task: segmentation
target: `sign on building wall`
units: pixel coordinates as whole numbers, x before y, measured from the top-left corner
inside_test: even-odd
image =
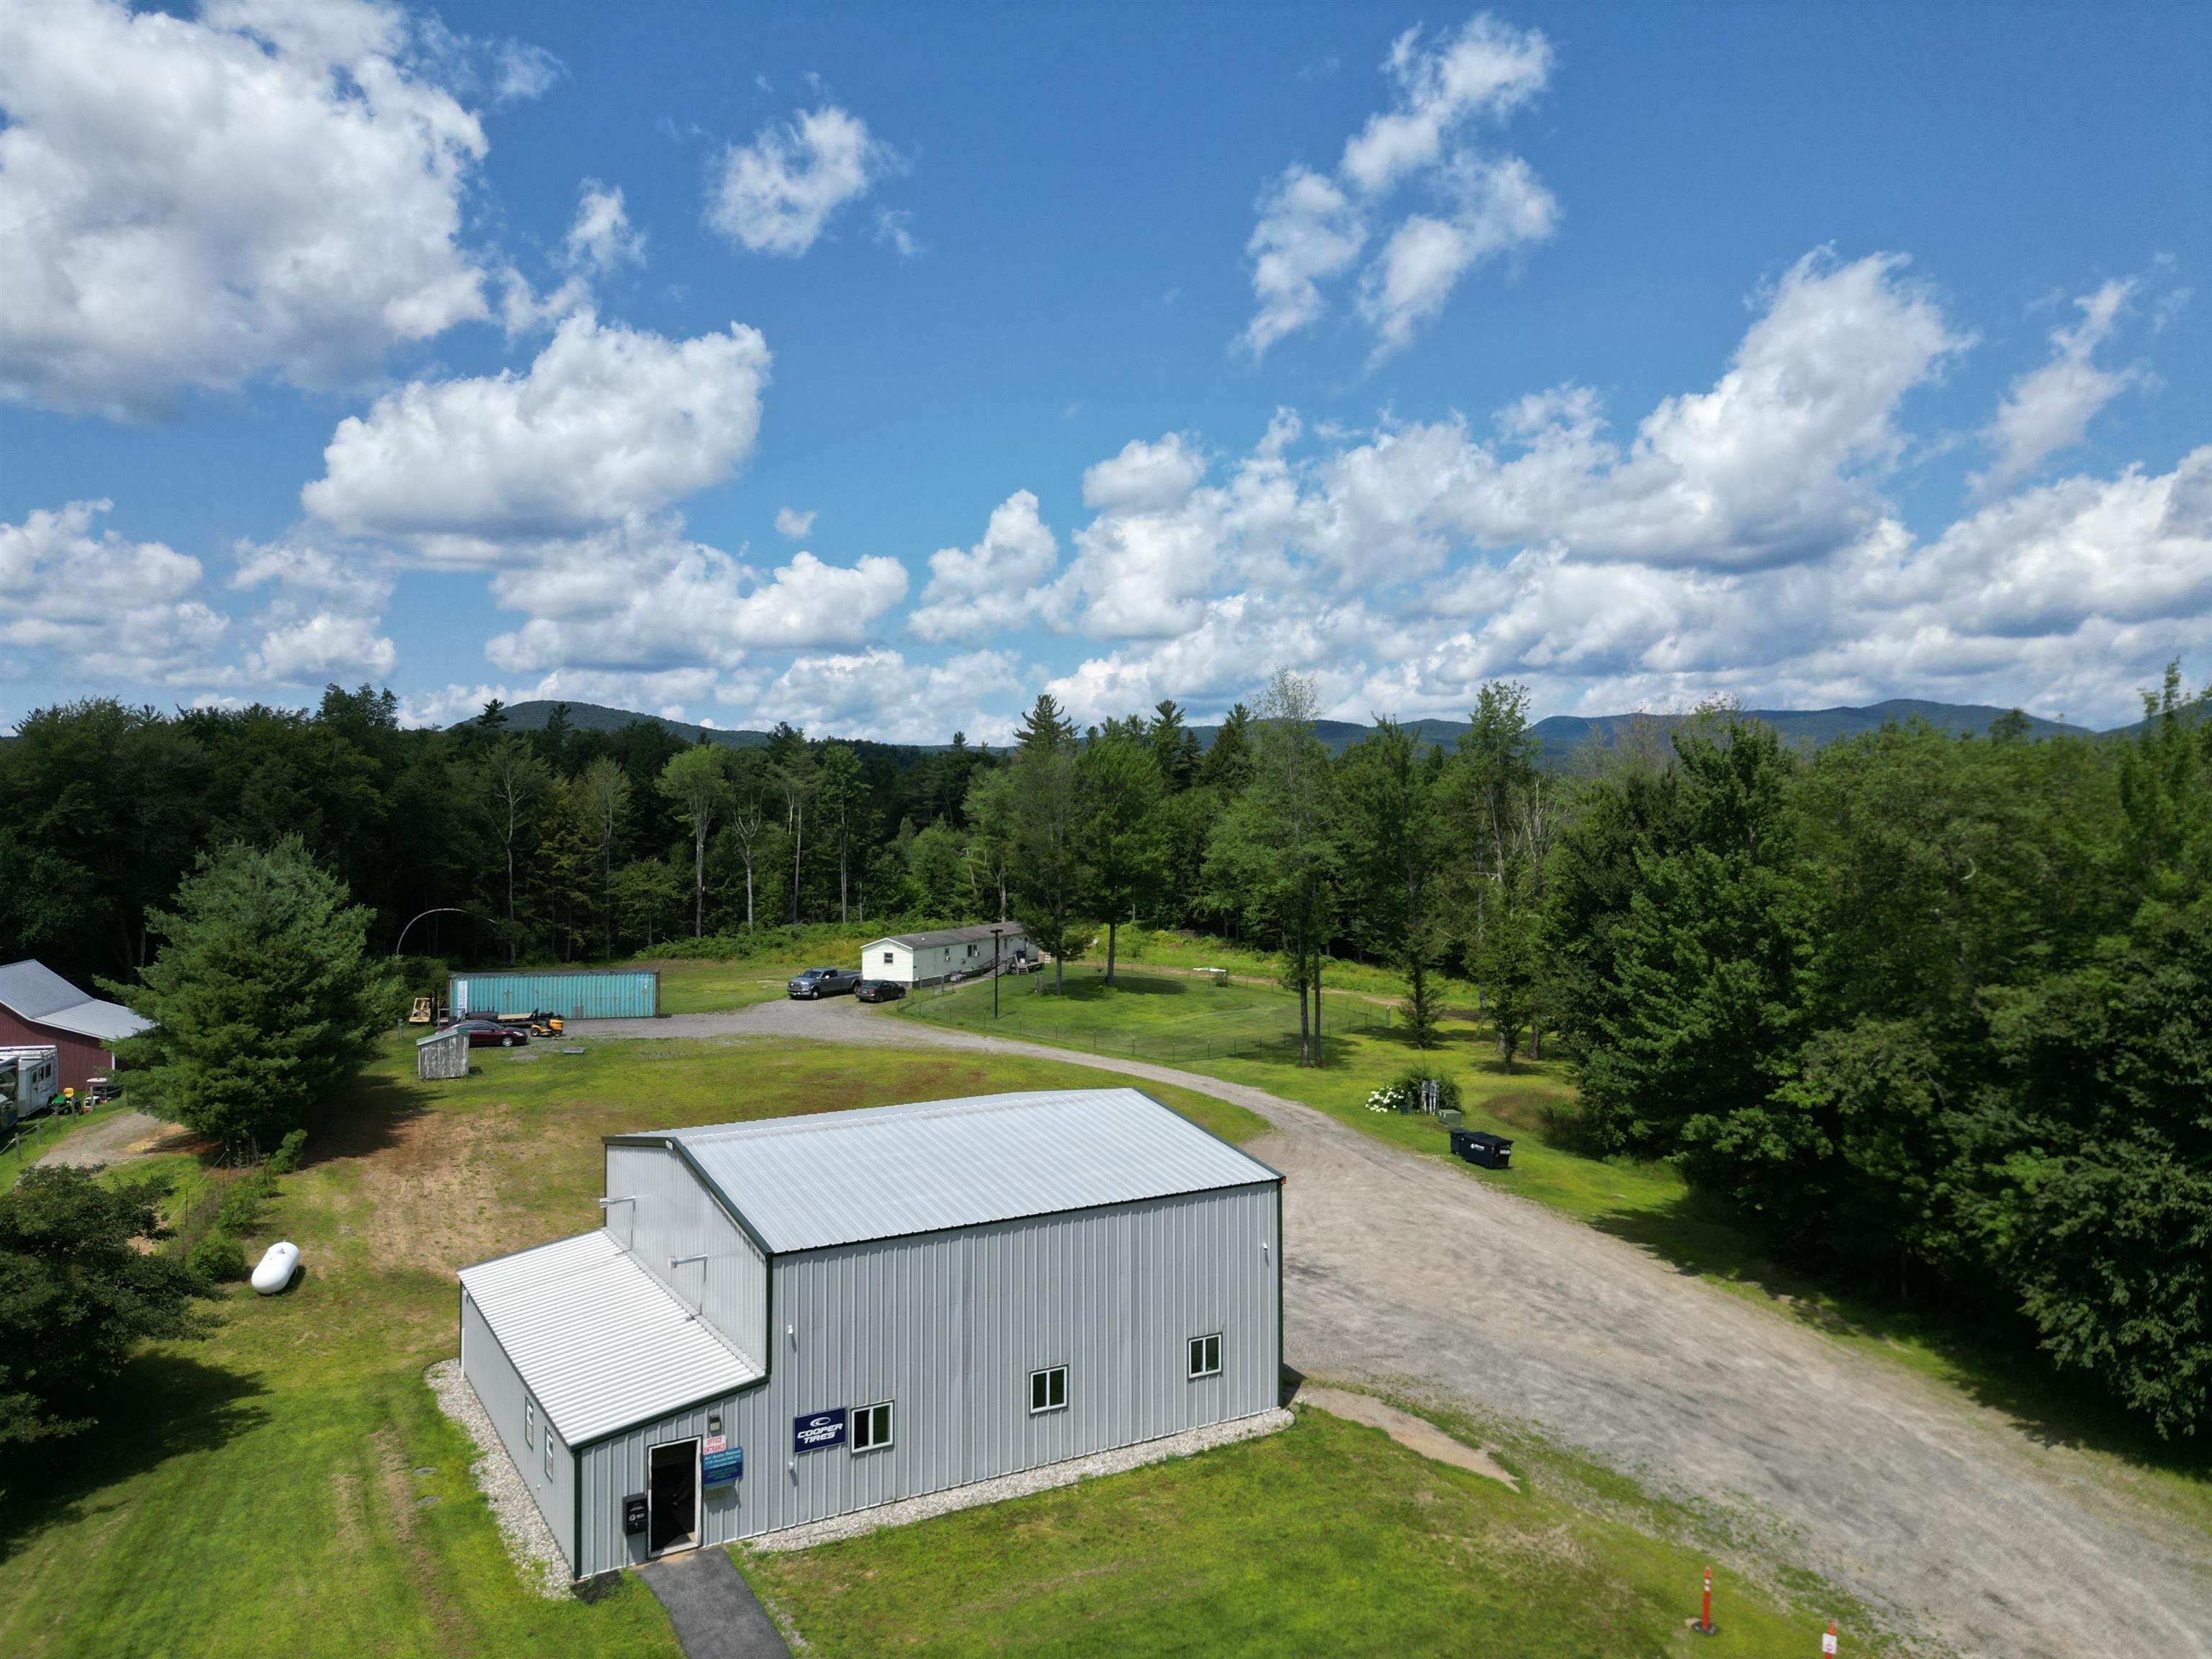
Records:
[[[710,1487],[731,1484],[742,1478],[744,1463],[743,1445],[731,1446],[725,1435],[709,1435],[703,1439],[702,1446],[702,1485]]]
[[[841,1408],[795,1417],[793,1420],[793,1449],[796,1454],[837,1447],[846,1443],[848,1425],[848,1410]]]

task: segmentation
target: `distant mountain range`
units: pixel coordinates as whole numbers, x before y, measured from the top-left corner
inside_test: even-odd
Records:
[[[1895,699],[1868,706],[1810,710],[1760,709],[1745,711],[1748,716],[1771,725],[1788,741],[1811,748],[1915,717],[1948,732],[1983,732],[2008,710],[1993,706],[1961,705],[1913,699]],[[713,727],[574,701],[565,705],[569,726],[577,730],[617,731],[635,721],[651,721],[690,742],[710,740],[741,748],[763,745],[769,738],[767,731]],[[1533,724],[1547,764],[1559,765],[1585,743],[1612,745],[1638,715],[1617,714],[1589,717],[1551,714]],[[1426,719],[1406,723],[1409,730],[1424,744],[1452,746],[1471,728],[1466,721]],[[1324,720],[1316,723],[1316,735],[1332,751],[1339,753],[1375,729],[1370,725]],[[509,730],[541,730],[559,704],[550,701],[527,701],[506,708]],[[2037,737],[2067,732],[2090,734],[2090,728],[2029,715],[2029,731]],[[1686,715],[1649,716],[1663,732],[1680,722]],[[1202,744],[1210,746],[1218,726],[1200,726],[1191,728]],[[918,745],[939,750],[947,744]]]
[[[557,702],[550,700],[532,700],[506,706],[507,728],[521,732],[544,729],[556,708],[565,708],[570,729],[613,732],[640,721],[657,725],[691,743],[709,739],[739,748],[763,746],[770,737],[766,731],[735,730],[704,726],[666,718],[580,702]]]

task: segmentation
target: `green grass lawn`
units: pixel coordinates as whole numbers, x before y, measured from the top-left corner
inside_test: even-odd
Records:
[[[1102,963],[1067,964],[1062,992],[1052,969],[1000,980],[996,1018],[989,981],[947,989],[925,988],[894,1006],[898,1015],[1017,1038],[1182,1066],[1244,1054],[1279,1050],[1296,1036],[1297,1020],[1296,999],[1276,988],[1128,968],[1119,969],[1114,987],[1106,987]],[[1396,1014],[1361,995],[1325,995],[1322,1024],[1325,1036],[1338,1030],[1382,1029]]]
[[[1451,1655],[1539,1659],[1640,1655],[1773,1655],[1816,1651],[1819,1624],[1809,1607],[1786,1613],[1767,1593],[1721,1580],[1713,1638],[1688,1633],[1704,1561],[1695,1553],[1556,1495],[1545,1469],[1526,1470],[1522,1492],[1407,1451],[1378,1431],[1301,1407],[1295,1426],[1277,1435],[1032,1497],[788,1555],[736,1553],[741,1569],[824,1659],[884,1655]]]
[[[1103,1074],[1057,1062],[752,1042],[593,1043],[581,1057],[550,1050],[479,1051],[479,1070],[453,1084],[418,1085],[408,1073],[412,1045],[395,1041],[345,1107],[313,1130],[306,1167],[285,1179],[250,1251],[280,1236],[301,1244],[307,1276],[291,1294],[264,1299],[237,1288],[219,1305],[222,1325],[209,1340],[157,1345],[137,1361],[103,1425],[45,1468],[0,1462],[0,1654],[32,1656],[129,1655],[137,1659],[228,1659],[228,1656],[676,1655],[659,1604],[631,1579],[599,1603],[546,1602],[525,1593],[468,1475],[468,1443],[436,1410],[420,1373],[455,1349],[455,1267],[595,1225],[604,1133],[1008,1089],[1098,1085]],[[1261,1120],[1203,1097],[1156,1091],[1221,1134],[1249,1138]],[[179,1206],[204,1201],[210,1176],[186,1153],[139,1163],[180,1176]]]
[[[820,957],[793,957],[742,962],[688,960],[637,963],[636,967],[657,969],[661,975],[661,1006],[663,1012],[678,1014],[729,1011],[783,997],[787,981],[802,968],[817,965],[842,965],[842,957],[826,963]]]
[[[1207,935],[1127,925],[1118,931],[1116,961],[1186,970],[1210,967],[1227,969],[1233,975],[1273,983],[1281,969],[1279,954]],[[1330,958],[1323,965],[1323,987],[1393,999],[1404,995],[1404,980],[1389,969],[1370,963]],[[1095,926],[1097,942],[1086,951],[1085,961],[1103,965],[1106,946],[1103,926]],[[1466,1000],[1472,1001],[1472,992],[1462,985],[1449,988],[1466,992]]]

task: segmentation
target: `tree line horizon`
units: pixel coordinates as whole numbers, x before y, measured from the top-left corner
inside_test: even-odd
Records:
[[[100,701],[40,711],[0,752],[0,947],[76,975],[131,981],[155,958],[150,922],[210,848],[296,840],[361,904],[367,939],[387,950],[409,917],[445,903],[471,910],[477,958],[572,963],[795,925],[1019,921],[1060,962],[1103,942],[1109,984],[1123,923],[1194,928],[1272,951],[1299,1010],[1301,1060],[1319,1059],[1314,1022],[1332,960],[1357,957],[1397,974],[1412,1043],[1440,1043],[1447,984],[1474,990],[1498,1066],[1543,1054],[1565,1061],[1581,1094],[1575,1132],[1595,1155],[1669,1159],[1794,1267],[2014,1336],[2166,1435],[2197,1431],[2212,1382],[2212,689],[2187,694],[2176,665],[2144,696],[2145,720],[2118,736],[2037,735],[2017,712],[1964,735],[1909,720],[1803,753],[1733,705],[1627,721],[1561,770],[1542,764],[1522,685],[1485,684],[1455,744],[1424,744],[1389,720],[1334,756],[1317,738],[1312,682],[1279,672],[1202,747],[1173,702],[1083,729],[1041,694],[1003,752],[820,742],[781,725],[760,745],[687,742],[643,719],[617,731],[507,731],[501,707],[445,732],[401,729],[391,692],[331,687],[318,710],[146,710]]]

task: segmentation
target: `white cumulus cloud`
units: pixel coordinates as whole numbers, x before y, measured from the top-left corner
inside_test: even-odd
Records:
[[[1328,307],[1323,285],[1355,264],[1401,189],[1418,188],[1432,198],[1432,209],[1399,216],[1360,278],[1356,309],[1376,337],[1369,367],[1401,349],[1440,313],[1461,277],[1488,259],[1549,238],[1559,220],[1559,204],[1519,157],[1486,155],[1473,147],[1467,132],[1480,118],[1504,119],[1547,86],[1554,61],[1550,44],[1540,31],[1516,29],[1484,13],[1425,46],[1417,27],[1396,38],[1382,66],[1395,89],[1391,108],[1373,114],[1346,143],[1333,178],[1294,164],[1261,195],[1257,225],[1247,246],[1257,308],[1239,339],[1255,360],[1279,339],[1317,322]]]
[[[526,374],[409,384],[378,399],[368,415],[343,421],[325,452],[325,476],[301,491],[308,513],[344,533],[411,541],[436,557],[487,559],[500,542],[567,535],[658,507],[733,476],[752,456],[771,356],[757,331],[741,325],[683,342],[608,324],[585,312],[568,318]]]
[[[787,507],[779,509],[775,518],[774,526],[778,534],[793,540],[800,540],[810,535],[817,514],[817,510],[810,509],[803,512]]]
[[[392,641],[378,633],[375,618],[331,611],[318,611],[300,619],[270,628],[247,660],[247,669],[258,678],[308,685],[359,672],[374,677],[388,676],[398,665],[398,653]]]
[[[111,528],[95,532],[94,521],[112,506],[101,500],[73,501],[58,510],[33,509],[19,524],[0,524],[0,674],[46,679],[64,661],[97,662],[104,677],[176,684],[222,678],[207,659],[228,625],[201,597],[201,562],[158,542],[132,542]]]
[[[872,555],[849,566],[834,566],[801,550],[783,565],[763,573],[718,549],[685,538],[671,525],[635,520],[569,541],[540,545],[495,575],[492,592],[502,605],[529,616],[523,627],[490,640],[486,654],[496,667],[514,674],[574,668],[637,670],[695,665],[723,669],[737,666],[750,653],[858,644],[906,597],[908,576],[898,560]]]
[[[879,178],[899,165],[893,153],[872,137],[864,119],[835,105],[824,105],[786,124],[768,125],[749,145],[731,145],[723,155],[710,193],[706,218],[711,228],[752,252],[794,258],[805,253],[823,234],[830,219],[842,206],[866,194]],[[911,252],[911,239],[902,219],[895,226],[902,253]]]
[[[1990,467],[1970,481],[1984,495],[2000,494],[2028,478],[2046,458],[2083,440],[2091,420],[2118,394],[2147,378],[2141,368],[2106,369],[2093,362],[2094,351],[2110,337],[2137,285],[2132,281],[2113,280],[2074,302],[2082,315],[2075,325],[2053,331],[2051,360],[2014,380],[1984,439],[1997,453]]]
[[[184,386],[234,387],[265,374],[312,387],[331,385],[373,368],[385,348],[488,316],[486,264],[462,242],[464,201],[488,148],[480,121],[455,95],[456,70],[443,53],[416,51],[416,31],[398,7],[351,0],[286,6],[259,0],[210,0],[190,19],[106,0],[10,0],[0,59],[0,396],[46,407],[138,419],[161,412]]]
[[[945,548],[933,554],[921,605],[908,617],[908,626],[917,636],[928,641],[974,641],[1027,623],[1048,599],[1047,586],[1058,564],[1058,544],[1050,528],[1041,520],[1037,497],[1027,489],[1018,491],[992,512],[982,539],[969,549]]]
[[[964,731],[971,742],[1004,744],[1013,726],[1003,707],[1023,690],[1019,667],[1011,651],[979,651],[956,655],[942,663],[913,663],[895,650],[880,647],[864,652],[801,656],[774,678],[725,691],[726,702],[741,695],[760,724],[781,718],[818,735],[871,738],[888,742],[944,743],[954,730]]]
[[[1495,438],[1480,439],[1462,420],[1384,423],[1364,435],[1323,429],[1310,451],[1296,419],[1280,413],[1263,440],[1216,476],[1188,439],[1133,445],[1114,459],[1046,618],[1104,642],[1048,685],[1084,720],[1132,712],[1166,696],[1211,712],[1250,693],[1274,664],[1314,673],[1332,715],[1462,714],[1484,678],[1526,679],[1547,707],[1594,711],[1684,705],[1717,690],[1784,707],[1932,696],[2118,720],[2167,659],[2212,651],[2212,447],[2194,451],[2174,465],[2063,479],[1989,502],[1924,537],[1905,528],[1883,486],[1913,441],[1904,418],[1911,392],[1938,378],[1969,339],[1893,256],[1841,262],[1822,252],[1797,263],[1767,291],[1733,357],[1710,388],[1663,399],[1618,441],[1595,392],[1568,386],[1527,396],[1498,414]]]

